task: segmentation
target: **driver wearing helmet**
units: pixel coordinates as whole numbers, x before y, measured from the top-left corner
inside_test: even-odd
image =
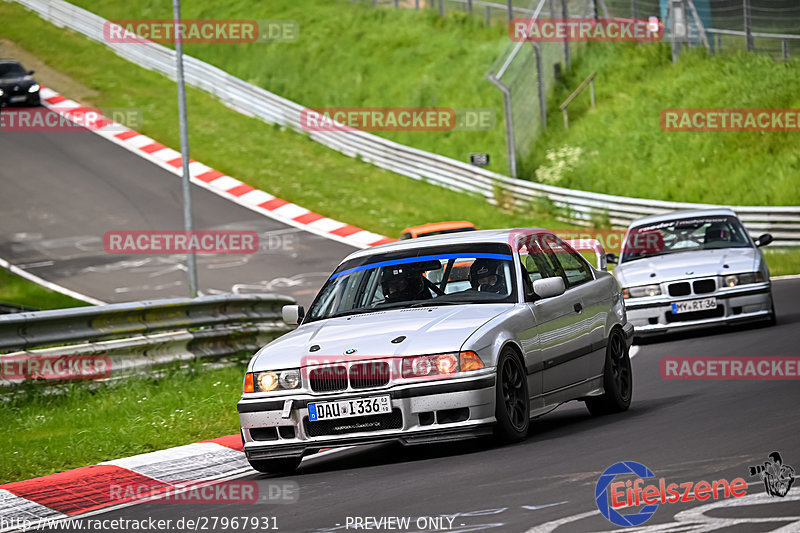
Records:
[[[471,266],[469,277],[472,288],[480,292],[487,292],[505,295],[507,291],[505,283],[505,279],[503,261],[495,259],[476,259]]]
[[[425,283],[422,271],[405,265],[385,267],[381,275],[381,285],[386,302],[396,302],[418,300],[431,299],[430,291],[425,287]]]

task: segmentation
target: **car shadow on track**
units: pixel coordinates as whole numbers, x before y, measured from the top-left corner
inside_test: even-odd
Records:
[[[762,329],[768,331],[783,326],[787,326],[795,322],[800,315],[783,316],[779,315],[776,326],[770,326],[766,321],[750,322],[732,325],[723,325],[710,327],[703,329],[680,331],[635,338],[634,344],[641,346],[693,339],[703,338]]]
[[[307,457],[298,469],[297,473],[302,475],[361,469],[370,467],[419,462],[438,459],[459,460],[464,456],[523,446],[532,445],[543,442],[574,437],[576,433],[592,431],[597,431],[599,427],[610,431],[618,424],[629,424],[634,420],[643,416],[652,416],[653,412],[683,401],[691,401],[691,395],[679,395],[635,402],[628,412],[598,417],[591,416],[585,409],[573,403],[567,408],[562,407],[540,418],[532,420],[527,439],[522,442],[505,446],[498,444],[490,437],[484,437],[455,442],[409,446],[404,446],[398,443],[386,443],[354,447],[339,451],[333,454],[316,457],[312,455]],[[272,474],[264,477],[277,477]]]
[[[406,447],[398,443],[387,443],[354,447],[323,457],[316,458],[312,455],[305,459],[298,469],[300,473],[307,474],[364,468],[374,466],[381,466],[401,463],[414,462],[479,453],[492,448],[494,444],[491,439],[483,438],[475,438],[458,442],[418,445]]]

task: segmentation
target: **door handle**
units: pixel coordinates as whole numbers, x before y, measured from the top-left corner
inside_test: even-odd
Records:
[[[577,302],[579,303],[575,303],[573,307],[576,313],[581,313],[582,309],[582,307],[581,303]]]

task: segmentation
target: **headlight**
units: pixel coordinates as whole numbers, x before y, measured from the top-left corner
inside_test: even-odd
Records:
[[[485,367],[482,361],[475,352],[467,351],[465,352],[447,353],[443,354],[414,356],[404,358],[402,362],[402,374],[403,378],[412,378],[431,377],[439,375],[447,375],[454,374],[460,371],[467,371],[481,369]]]
[[[34,93],[40,90],[40,85],[35,83],[29,87],[28,92],[30,93]]]
[[[0,96],[3,96],[4,94],[3,88],[2,90],[0,87]]]
[[[652,296],[656,296],[661,294],[661,289],[659,285],[644,285],[646,286],[631,287],[622,289],[621,294],[624,299]]]
[[[724,286],[733,287],[738,285],[762,282],[764,278],[760,272],[749,272],[751,273],[746,273],[724,276]]]
[[[265,371],[245,374],[244,392],[267,392],[298,389],[301,384],[300,371],[295,369],[280,371]]]

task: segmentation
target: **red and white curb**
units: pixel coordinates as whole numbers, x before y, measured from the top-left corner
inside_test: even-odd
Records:
[[[396,240],[329,218],[250,186],[234,178],[194,160],[190,160],[189,171],[192,182],[242,206],[286,224],[359,248],[367,248]],[[154,163],[178,176],[182,176],[182,160],[179,152],[163,145],[150,138],[116,122],[98,115],[96,124],[87,124],[91,131]],[[51,110],[66,118],[96,110],[88,108],[59,94],[52,89],[43,87],[40,91],[41,103]]]
[[[245,457],[239,434],[116,460],[37,478],[0,485],[0,532],[11,531],[21,528],[21,524],[27,522],[29,529],[56,519],[74,517],[147,499],[152,496],[142,493],[142,487],[150,487],[153,495],[172,489],[177,490],[183,488],[175,484],[190,481],[210,481],[253,472]]]

